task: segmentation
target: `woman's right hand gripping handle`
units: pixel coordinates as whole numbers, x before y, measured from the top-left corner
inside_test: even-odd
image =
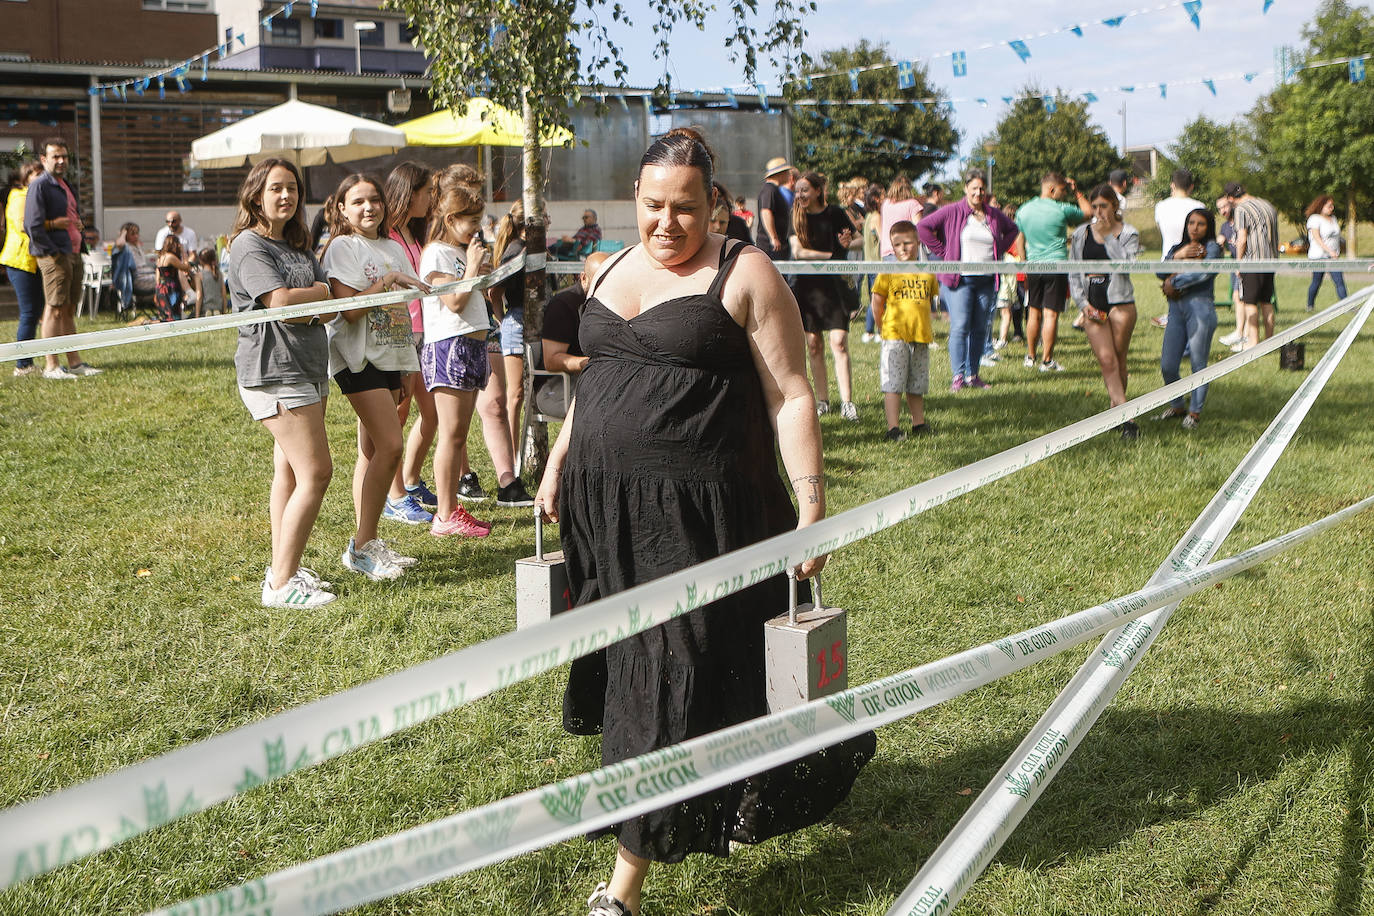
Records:
[[[555,524],[559,522],[558,503],[561,492],[561,477],[568,450],[576,404],[575,398],[570,406],[557,439],[551,450],[544,473],[535,496],[535,505],[544,520]]]

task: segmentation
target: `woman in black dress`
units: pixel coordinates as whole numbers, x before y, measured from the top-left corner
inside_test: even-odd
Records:
[[[844,279],[834,274],[802,275],[796,277],[793,287],[800,308],[819,414],[829,412],[828,378],[821,335],[828,335],[835,366],[836,382],[841,401],[841,415],[845,420],[858,421],[857,410],[853,402],[849,353],[847,347],[850,313]],[[851,242],[856,236],[852,222],[841,207],[826,204],[826,185],[824,177],[814,172],[806,172],[796,182],[790,234],[791,255],[794,260],[846,260]]]
[[[559,523],[574,603],[581,605],[825,517],[825,497],[819,425],[802,364],[802,331],[796,303],[769,258],[757,249],[709,232],[712,157],[698,133],[677,128],[653,144],[642,159],[635,193],[640,243],[605,265],[588,295],[580,326],[581,347],[590,359],[536,497],[547,518]],[[643,632],[573,664],[565,697],[564,727],[576,734],[603,733],[602,762],[613,763],[766,714],[762,625],[786,607],[786,579],[779,576]],[[756,842],[818,821],[843,799],[876,745],[871,732],[796,762],[615,826],[619,852],[610,885],[599,887],[590,902],[593,916],[638,914],[641,888],[651,861],[676,862],[693,852],[727,856],[731,841]],[[777,468],[778,451],[800,505],[800,519]],[[803,578],[821,570],[824,556],[800,565]]]

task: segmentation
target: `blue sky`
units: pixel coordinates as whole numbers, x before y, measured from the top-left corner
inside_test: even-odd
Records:
[[[1001,100],[1033,81],[1046,88],[1096,92],[1099,101],[1089,106],[1093,119],[1119,147],[1125,102],[1127,143],[1168,146],[1182,125],[1200,114],[1225,122],[1250,109],[1259,96],[1273,89],[1276,47],[1301,44],[1300,29],[1313,16],[1317,0],[1274,0],[1267,14],[1262,12],[1264,0],[1202,0],[1199,29],[1194,27],[1178,0],[977,0],[965,3],[918,0],[819,0],[818,11],[806,19],[808,53],[852,45],[862,38],[886,43],[893,59],[920,59],[927,65],[933,82],[958,102],[953,116],[964,137],[962,155],[973,140],[991,130],[1006,106]],[[742,69],[728,60],[723,43],[730,15],[717,9],[707,30],[677,29],[666,66],[676,88],[709,90],[731,86],[743,92]],[[653,86],[666,67],[654,58],[643,19],[633,34],[619,35],[629,68],[630,86]],[[1004,42],[1082,23],[1083,38],[1067,32],[1025,40],[1030,57],[1023,62]],[[948,51],[966,51],[968,75],[955,78]],[[1113,29],[1101,21],[1136,10],[1148,11],[1126,18]],[[1168,83],[1167,99],[1144,83]],[[763,75],[770,90],[779,86],[775,71]],[[644,9],[643,0],[625,0],[631,12]],[[1201,84],[1188,81],[1212,78],[1217,95]],[[1124,85],[1138,86],[1133,94],[1118,91]],[[1260,72],[1248,83],[1242,74]],[[986,98],[987,109],[972,100]]]

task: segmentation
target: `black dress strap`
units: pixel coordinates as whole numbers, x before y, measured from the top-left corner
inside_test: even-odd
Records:
[[[746,247],[746,243],[736,240],[727,239],[722,245],[717,275],[707,291],[707,296],[720,301],[724,285],[734,267],[737,262],[737,258],[742,249]]]
[[[614,255],[602,269],[597,274],[596,278],[593,280],[592,287],[585,291],[587,300],[593,298],[593,290],[599,287],[607,274],[627,256],[637,245],[625,249]]]

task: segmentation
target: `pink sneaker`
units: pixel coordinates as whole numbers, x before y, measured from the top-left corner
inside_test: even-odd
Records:
[[[957,392],[966,387],[966,382],[964,376],[960,375],[955,375],[952,380],[950,388],[950,392]]]
[[[977,389],[987,389],[993,387],[978,376],[973,376],[972,378],[967,380],[965,384],[967,387]]]
[[[461,535],[465,537],[482,538],[489,535],[491,528],[490,524],[478,521],[463,506],[457,506],[446,520],[440,520],[437,515],[431,526],[431,534],[437,537],[456,535]]]

